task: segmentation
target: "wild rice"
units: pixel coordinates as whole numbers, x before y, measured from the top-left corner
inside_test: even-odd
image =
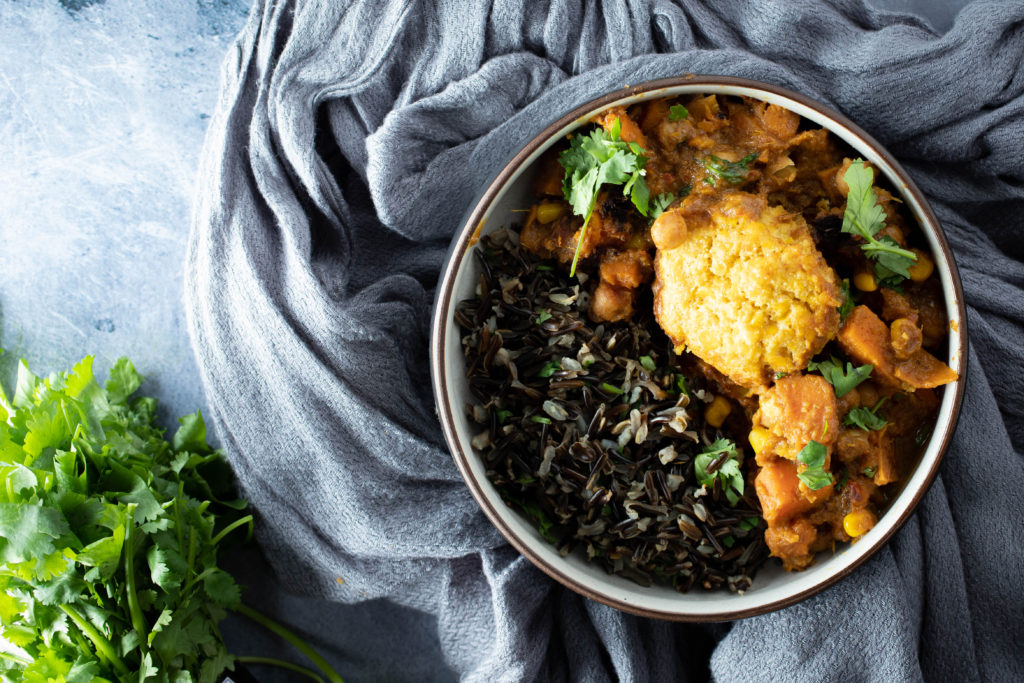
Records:
[[[734,507],[730,506],[716,479],[712,489],[701,488],[694,476],[693,458],[722,433],[705,425],[697,402],[707,397],[701,378],[681,375],[671,344],[653,321],[649,305],[640,305],[632,322],[592,325],[586,316],[587,294],[585,284],[520,248],[514,232],[501,230],[484,237],[475,253],[481,270],[476,296],[460,303],[454,317],[462,329],[469,387],[477,403],[465,408],[480,430],[472,442],[486,463],[487,475],[507,503],[525,514],[563,555],[578,548],[607,570],[648,586],[653,581],[666,582],[683,592],[695,587],[745,591],[768,556],[759,504],[750,485]]]

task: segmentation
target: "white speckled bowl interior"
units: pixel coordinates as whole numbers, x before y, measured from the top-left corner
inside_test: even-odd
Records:
[[[431,359],[435,396],[445,437],[467,485],[485,513],[511,543],[552,578],[593,599],[633,613],[676,620],[709,621],[746,617],[790,605],[819,591],[847,575],[872,554],[901,526],[931,483],[954,429],[963,392],[967,350],[966,320],[959,275],[938,221],[904,170],[870,136],[842,116],[801,95],[770,85],[736,78],[689,76],[647,83],[606,95],[565,115],[529,142],[488,186],[456,236],[438,288],[432,330]],[[534,202],[530,190],[534,162],[547,149],[601,110],[657,98],[701,93],[748,96],[780,105],[827,129],[867,159],[889,180],[921,227],[932,252],[945,297],[950,324],[947,364],[959,373],[961,379],[945,388],[934,431],[918,464],[876,526],[857,541],[820,554],[813,566],[802,572],[786,573],[773,558],[758,572],[752,588],[743,594],[695,589],[684,595],[667,586],[643,587],[587,562],[580,552],[562,558],[523,515],[506,505],[488,480],[482,460],[469,444],[479,428],[468,419],[463,406],[473,401],[467,383],[459,330],[451,315],[458,302],[473,296],[480,268],[471,254],[476,238],[498,228],[515,225],[522,219],[512,211],[527,208]]]

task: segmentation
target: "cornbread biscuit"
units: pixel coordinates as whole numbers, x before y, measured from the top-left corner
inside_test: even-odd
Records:
[[[658,250],[655,260],[655,318],[678,349],[686,348],[740,385],[757,390],[766,387],[776,374],[800,371],[837,331],[839,323],[840,288],[836,275],[818,251],[803,218],[777,206],[768,206],[762,197],[734,190],[716,200],[703,194],[691,198],[675,211],[685,224],[685,230],[673,229],[673,248],[663,249],[658,243],[658,230],[652,230]]]

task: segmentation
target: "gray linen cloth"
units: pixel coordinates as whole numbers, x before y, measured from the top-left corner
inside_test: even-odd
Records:
[[[259,516],[259,540],[284,589],[327,601],[402,605],[434,616],[443,664],[467,680],[674,680],[710,674],[720,680],[1024,680],[1024,504],[1024,264],[1024,3],[980,0],[966,7],[945,36],[916,19],[850,1],[581,2],[310,2],[259,2],[228,57],[219,106],[206,144],[187,266],[186,301],[192,339],[213,413],[210,417]],[[954,247],[966,290],[971,338],[966,398],[957,434],[936,481],[905,528],[863,567],[832,589],[789,609],[727,625],[685,626],[637,618],[578,597],[550,581],[506,544],[473,502],[442,441],[430,389],[427,344],[433,289],[450,239],[472,198],[521,144],[555,117],[607,90],[685,72],[736,75],[783,85],[833,105],[877,137],[904,163],[933,203]],[[363,656],[386,661],[394,645],[385,639],[367,644]],[[415,678],[415,670],[391,661],[390,678]],[[324,640],[355,638],[341,623]]]

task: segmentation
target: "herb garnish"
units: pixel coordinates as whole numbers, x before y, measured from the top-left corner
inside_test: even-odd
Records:
[[[867,256],[875,261],[875,276],[883,284],[896,284],[909,276],[909,267],[918,259],[913,252],[903,248],[893,239],[886,235],[876,236],[885,226],[885,212],[877,202],[877,198],[872,186],[875,172],[866,165],[863,159],[855,159],[843,177],[849,188],[846,208],[843,219],[842,232],[858,235],[866,242],[861,247]]]
[[[562,369],[560,360],[551,360],[542,367],[538,374],[539,377],[544,378],[549,378]]]
[[[848,426],[856,426],[866,431],[879,430],[885,427],[888,423],[885,419],[877,415],[877,411],[885,401],[885,396],[876,403],[873,408],[859,407],[850,410],[844,419],[844,424]]]
[[[838,309],[840,317],[840,322],[845,321],[846,317],[852,312],[856,305],[851,292],[849,280],[844,278],[840,284],[840,294],[843,300]]]
[[[876,467],[865,467],[861,472],[866,476],[872,478],[875,476],[876,471]]]
[[[609,131],[598,128],[587,134],[573,137],[569,148],[561,153],[559,161],[566,170],[563,182],[563,193],[576,215],[584,217],[584,223],[580,231],[569,276],[574,276],[589,221],[595,208],[599,190],[603,184],[624,185],[623,194],[629,196],[637,209],[642,215],[647,216],[650,193],[644,177],[647,158],[639,145],[621,140],[621,121],[617,118]]]
[[[747,167],[750,162],[757,158],[757,153],[751,153],[735,163],[710,154],[699,161],[708,172],[703,181],[710,185],[715,185],[720,178],[732,184],[740,184],[745,180],[749,172]]]
[[[652,221],[657,219],[668,207],[675,199],[675,195],[672,193],[663,193],[655,196],[650,206],[649,217]]]
[[[716,476],[720,481],[725,495],[731,505],[735,505],[744,491],[744,480],[740,467],[739,454],[732,440],[722,438],[715,441],[703,452],[697,455],[694,462],[694,473],[699,483],[703,486],[712,487]],[[717,462],[717,466],[712,465]]]
[[[639,361],[641,365],[647,372],[652,373],[656,370],[656,365],[652,357],[648,355],[640,356]]]
[[[818,441],[810,440],[797,456],[798,461],[806,465],[806,469],[796,475],[810,490],[817,490],[834,483],[834,478],[832,474],[824,470],[824,464],[828,449]]]
[[[869,377],[873,369],[873,365],[865,365],[855,368],[848,361],[844,373],[841,362],[832,356],[829,360],[809,363],[807,369],[812,371],[819,370],[824,378],[834,387],[837,398],[843,396]]]
[[[687,118],[689,115],[687,108],[681,104],[671,105],[669,109],[669,120],[673,122]]]

